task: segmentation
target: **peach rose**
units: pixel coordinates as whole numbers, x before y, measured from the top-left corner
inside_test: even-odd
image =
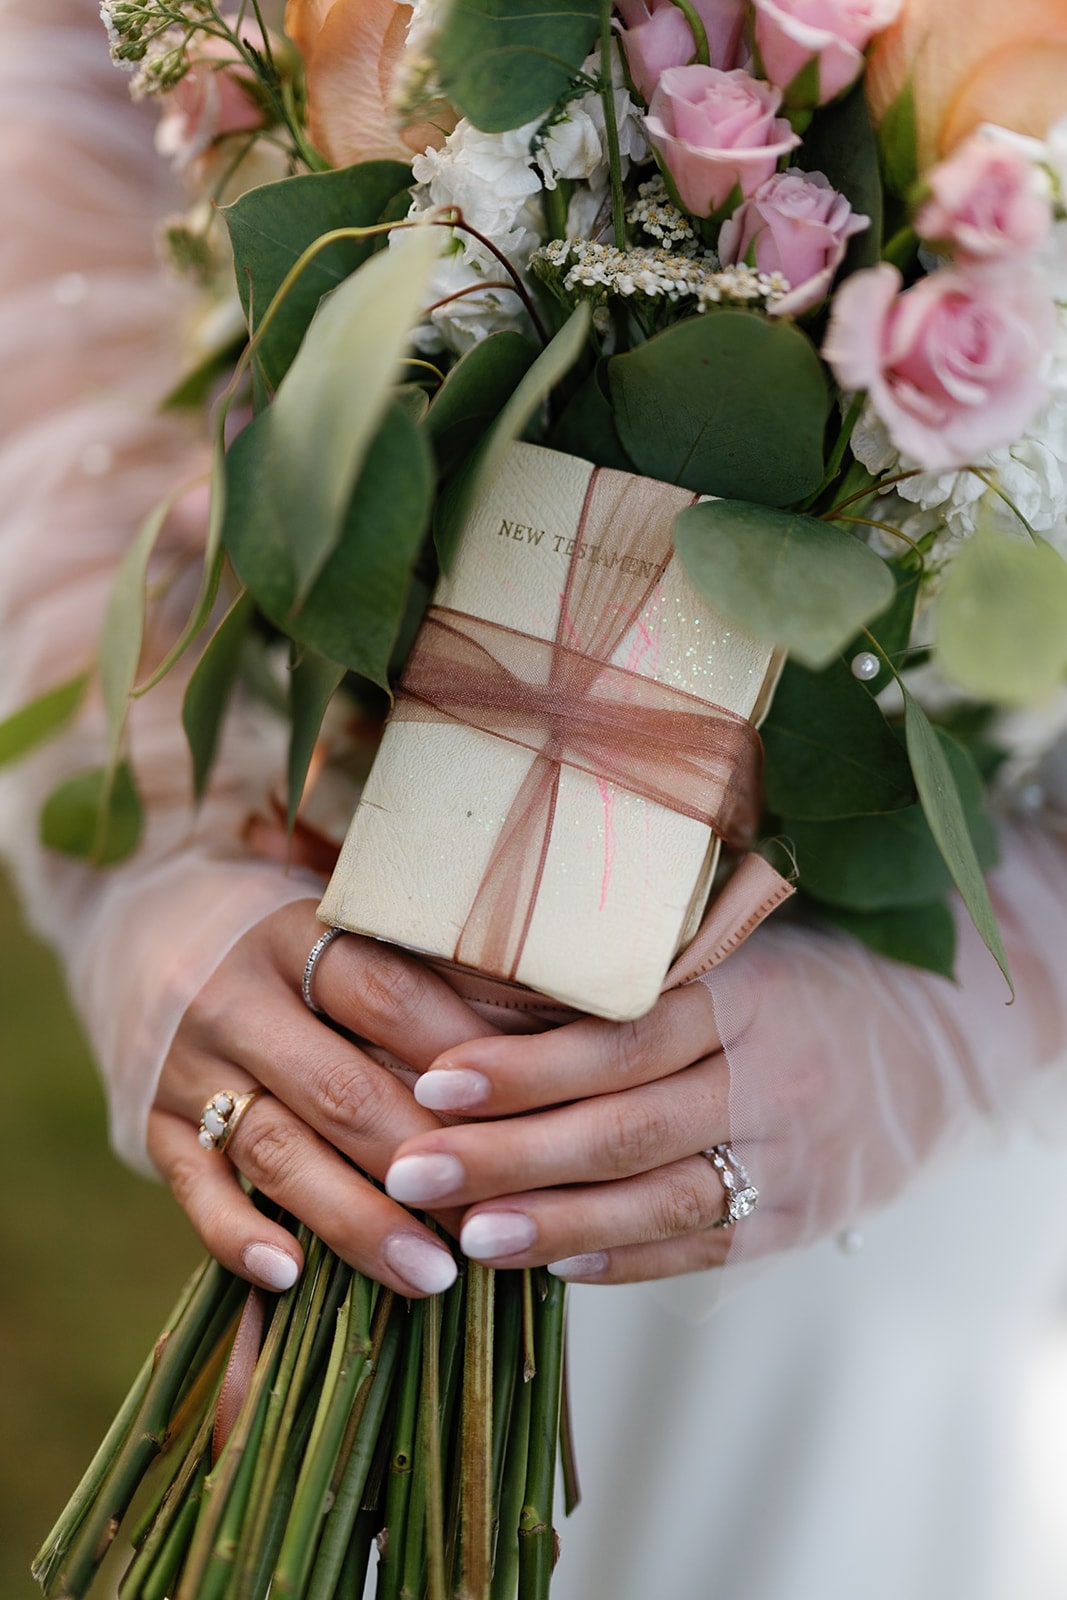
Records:
[[[911,81],[914,93],[919,173],[923,172],[986,121],[1040,138],[1067,109],[1067,5],[1064,0],[907,0],[898,19],[874,44],[865,80],[868,99],[877,124]]]
[[[442,105],[434,107],[435,121],[402,126],[392,104],[392,94],[404,50],[412,7],[394,0],[286,0],[285,29],[304,59],[307,83],[309,130],[313,144],[332,165],[342,167],[369,160],[392,159],[408,162],[414,154],[440,147],[455,121],[454,113]]]

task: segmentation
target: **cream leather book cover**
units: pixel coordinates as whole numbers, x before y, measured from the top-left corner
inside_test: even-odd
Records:
[[[451,613],[467,613],[537,639],[568,641],[564,603],[572,563],[581,560],[632,578],[644,601],[638,614],[623,619],[611,662],[755,721],[765,709],[780,663],[775,653],[716,614],[693,587],[667,544],[665,564],[648,560],[648,528],[606,514],[593,537],[582,538],[594,471],[588,461],[517,443],[473,511],[451,573],[440,581],[433,603]],[[558,766],[550,832],[515,971],[494,972],[587,1012],[617,1020],[636,1018],[653,1006],[672,958],[694,933],[705,906],[719,845],[707,825],[565,762]],[[421,952],[452,959],[520,790],[542,757],[519,743],[450,720],[390,721],[319,912],[323,920]],[[605,473],[620,491],[647,481]],[[658,486],[664,495],[689,503],[683,492]],[[681,505],[669,501],[667,529]]]

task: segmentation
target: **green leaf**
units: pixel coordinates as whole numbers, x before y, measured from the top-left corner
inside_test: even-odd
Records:
[[[773,322],[751,311],[723,309],[685,320],[609,362],[609,382],[619,440],[640,473],[702,493],[778,506],[802,499],[818,487],[823,473],[823,437],[830,402],[823,367],[808,336],[787,321]]]
[[[883,656],[898,670],[905,664],[911,640],[915,607],[921,582],[921,570],[892,563],[889,568],[896,586],[896,592],[889,606],[869,623],[865,632],[856,635],[843,651],[844,660],[850,663],[858,653],[871,653],[872,645],[868,633],[872,635]],[[876,678],[864,681],[863,688],[870,695],[878,695],[893,679],[892,667],[883,660]]]
[[[256,607],[251,595],[244,591],[235,601],[223,618],[200,658],[188,682],[183,700],[182,720],[193,761],[193,787],[197,801],[203,797],[214,760],[221,725],[240,661],[242,648]]]
[[[738,501],[724,500],[697,504],[683,511],[675,521],[675,546],[690,578],[711,604],[760,639],[788,650],[804,665],[818,671],[828,665],[862,624],[885,609],[894,596],[893,578],[886,564],[865,544],[820,519]]]
[[[341,537],[352,493],[368,448],[391,401],[393,385],[440,246],[441,233],[430,227],[409,231],[403,248],[375,255],[323,302],[271,406],[255,422],[263,437],[263,486],[273,503],[271,512],[282,534],[296,605],[304,601]]]
[[[84,699],[90,675],[86,672],[77,675],[19,708],[0,723],[0,766],[18,759],[67,725],[77,713]]]
[[[123,761],[113,772],[103,767],[87,770],[64,782],[50,795],[41,812],[40,837],[46,846],[64,854],[84,859],[99,867],[112,865],[128,857],[137,848],[143,829],[143,814],[140,800],[130,767]]]
[[[304,649],[292,665],[290,675],[290,706],[292,722],[287,771],[287,825],[291,836],[296,819],[315,746],[326,710],[332,697],[345,676],[345,667]]]
[[[781,832],[793,841],[802,889],[819,900],[835,906],[866,912],[928,904],[943,897],[952,889],[952,878],[920,804],[893,812],[824,822],[782,819]],[[935,735],[943,749],[958,790],[976,853],[984,868],[997,861],[996,836],[983,809],[983,787],[972,760],[957,743],[942,732]]]
[[[915,698],[905,689],[905,728],[907,747],[922,806],[936,844],[979,934],[1002,971],[1014,996],[1014,989],[1001,936],[983,875],[982,866],[964,808],[964,800],[956,774],[946,755],[944,736],[939,737]]]
[[[853,677],[847,665],[839,660],[817,675],[793,661],[786,664],[761,731],[766,755],[765,794],[768,809],[793,819],[823,820],[898,810],[915,802],[916,793],[904,749],[863,684]]]
[[[841,270],[842,275],[877,264],[881,255],[883,223],[883,201],[876,140],[861,81],[846,97],[818,110],[794,156],[796,165],[809,172],[822,172],[834,188],[845,195],[855,213],[870,217],[871,226],[851,240]]]
[[[407,383],[397,387],[394,392],[394,398],[404,409],[414,423],[419,424],[426,418],[430,401],[427,392],[420,384]]]
[[[292,177],[253,189],[222,211],[232,242],[237,285],[250,329],[260,322],[285,278],[307,248],[323,235],[341,228],[369,227],[377,223],[391,198],[412,181],[409,169],[395,161],[373,161],[340,171]],[[256,352],[261,369],[271,389],[276,388],[294,358],[322,296],[335,289],[381,246],[379,238],[336,240],[315,256],[292,286]]]
[[[1067,563],[1046,542],[1024,542],[980,526],[949,566],[936,612],[936,651],[939,664],[948,679],[980,699],[1008,705],[1029,705],[1050,697],[1067,675]]]
[[[589,460],[595,465],[630,472],[634,472],[634,464],[624,450],[618,437],[613,410],[606,390],[608,362],[601,360],[578,388],[553,429],[547,442],[551,448]]]
[[[435,47],[442,91],[476,127],[491,132],[507,131],[543,115],[568,91],[599,31],[599,0],[454,0]]]
[[[474,454],[447,487],[438,504],[435,526],[435,537],[442,567],[447,570],[462,532],[470,505],[476,500],[483,485],[495,475],[508,449],[538,412],[547,396],[578,358],[584,348],[591,317],[589,307],[583,303],[574,310],[568,320],[525,373]]]
[[[515,332],[503,331],[488,336],[463,355],[450,372],[431,402],[426,425],[433,443],[439,466],[443,470],[474,448],[483,437],[492,421],[501,411],[537,357],[538,348],[532,341]]]
[[[121,742],[131,694],[134,688],[143,643],[146,578],[149,559],[174,502],[168,498],[146,517],[120,565],[106,608],[101,636],[99,670],[108,728],[111,759],[115,761]]]
[[[918,143],[913,81],[910,77],[901,92],[882,117],[877,136],[886,186],[901,199],[906,198],[919,176]]]
[[[871,913],[861,913],[825,906],[818,907],[820,916],[864,943],[877,954],[936,973],[949,979],[953,979],[956,948],[956,928],[952,913],[946,901],[937,901],[926,905],[900,908]]]
[[[294,611],[297,578],[291,563],[287,530],[270,493],[266,452],[271,441],[261,416],[236,440],[228,458],[228,512],[223,538],[235,568],[267,617],[286,634],[385,687],[390,656],[403,619],[412,571],[428,525],[434,484],[433,460],[423,430],[415,426],[401,405],[394,403],[371,443],[342,521],[339,540],[302,606]]]

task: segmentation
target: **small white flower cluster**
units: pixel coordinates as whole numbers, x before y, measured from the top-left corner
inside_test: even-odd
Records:
[[[626,219],[633,226],[638,227],[667,251],[679,245],[684,253],[694,253],[696,248],[696,234],[687,217],[670,199],[663,178],[658,175],[639,185],[636,198],[627,209]]]
[[[771,305],[790,289],[780,274],[767,275],[745,266],[721,268],[713,253],[681,254],[664,247],[623,249],[585,239],[552,241],[533,255],[530,267],[549,282],[556,280],[564,296],[589,299],[602,303],[612,295],[626,299],[638,296],[674,303],[690,298],[701,312],[714,304]]]
[[[181,39],[214,11],[208,0],[101,0],[100,15],[108,36],[112,60],[124,70],[135,72],[139,65],[173,52],[176,40]],[[184,36],[172,30],[183,28],[187,31]]]

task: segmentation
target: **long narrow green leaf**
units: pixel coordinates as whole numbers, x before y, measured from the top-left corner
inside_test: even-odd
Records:
[[[290,701],[292,724],[288,761],[288,787],[287,822],[290,833],[295,823],[314,750],[328,704],[345,675],[346,668],[308,650],[303,650],[292,668],[290,676]]]
[[[149,560],[173,504],[169,499],[153,509],[145,519],[120,565],[105,613],[101,641],[99,671],[107,719],[112,765],[116,761],[122,738],[130,697],[134,686],[143,643],[146,577]]]
[[[84,699],[89,677],[88,672],[82,672],[21,707],[0,723],[0,766],[18,759],[67,725],[77,713]]]
[[[296,577],[296,599],[298,606],[310,590],[340,538],[351,494],[369,445],[383,419],[411,329],[420,312],[428,279],[442,244],[442,231],[431,228],[411,230],[401,248],[376,254],[322,303],[267,415],[269,480]]]
[[[922,708],[908,690],[904,687],[906,744],[922,807],[934,838],[978,932],[1003,973],[1014,998],[1014,987],[996,918],[967,824],[956,781],[934,729]]]
[[[197,801],[203,797],[214,761],[221,726],[239,664],[241,651],[255,608],[254,600],[243,590],[222,620],[203,653],[188,683],[183,700],[182,720],[193,761],[193,786]]]

